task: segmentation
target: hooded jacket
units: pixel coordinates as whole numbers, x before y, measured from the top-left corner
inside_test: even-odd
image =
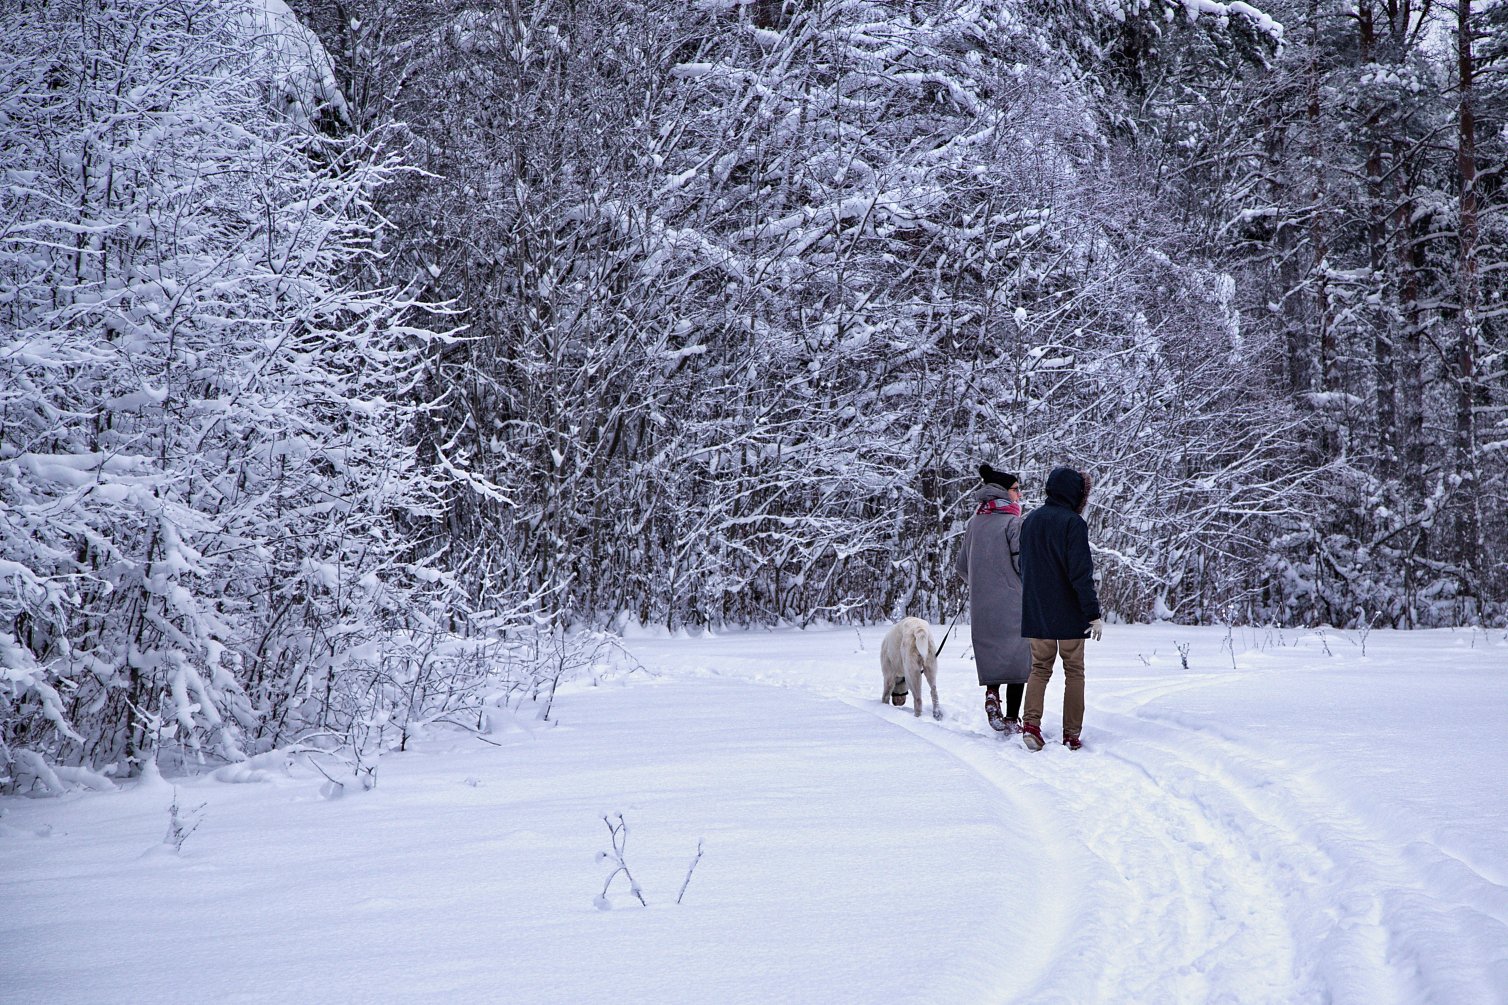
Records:
[[[1060,467],[1051,471],[1046,484],[1046,504],[1028,514],[1022,522],[1019,560],[1023,594],[1021,632],[1024,637],[1063,640],[1086,637],[1090,621],[1102,617],[1093,580],[1093,563],[1088,541],[1087,525],[1079,513],[1087,494],[1083,476],[1072,468]]]

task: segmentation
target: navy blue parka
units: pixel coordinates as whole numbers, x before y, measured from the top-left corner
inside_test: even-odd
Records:
[[[1021,629],[1022,637],[1061,640],[1085,638],[1090,622],[1102,616],[1093,581],[1093,563],[1088,541],[1087,525],[1078,512],[1087,494],[1083,476],[1069,467],[1057,467],[1050,474],[1046,483],[1046,504],[1029,513],[1022,522],[1019,560],[1023,594]]]

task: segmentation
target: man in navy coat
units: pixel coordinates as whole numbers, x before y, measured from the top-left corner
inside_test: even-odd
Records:
[[[1044,744],[1040,728],[1046,690],[1056,659],[1061,656],[1064,670],[1063,744],[1079,750],[1084,708],[1085,638],[1101,639],[1103,623],[1093,580],[1093,564],[1086,524],[1082,517],[1092,483],[1087,475],[1066,466],[1052,470],[1046,483],[1046,504],[1026,516],[1021,527],[1019,564],[1023,591],[1021,633],[1030,642],[1032,669],[1026,688],[1023,715],[1023,741],[1030,750],[1041,750]]]

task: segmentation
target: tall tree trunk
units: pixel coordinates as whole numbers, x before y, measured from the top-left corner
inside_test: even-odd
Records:
[[[1455,366],[1457,373],[1454,457],[1455,474],[1460,478],[1463,497],[1459,529],[1459,554],[1469,580],[1468,589],[1475,593],[1481,551],[1478,488],[1476,481],[1476,435],[1475,424],[1476,390],[1475,362],[1479,335],[1479,296],[1476,256],[1478,231],[1476,181],[1475,126],[1473,104],[1473,44],[1471,18],[1471,0],[1457,0],[1457,49],[1459,93],[1457,161],[1459,193],[1457,280],[1459,307]]]
[[[1396,255],[1398,309],[1401,325],[1401,364],[1403,372],[1415,376],[1399,384],[1400,413],[1395,441],[1403,460],[1402,484],[1411,499],[1421,500],[1428,495],[1427,462],[1429,450],[1425,440],[1423,381],[1416,376],[1424,369],[1423,312],[1420,303],[1421,277],[1424,267],[1420,224],[1414,218],[1416,204],[1413,195],[1417,188],[1406,140],[1397,137],[1393,144],[1395,191],[1394,227]],[[1417,594],[1425,577],[1422,562],[1426,552],[1427,528],[1420,526],[1411,536],[1412,540],[1402,559],[1402,576],[1406,606],[1404,617],[1406,627],[1414,627],[1418,619]]]
[[[1420,301],[1424,268],[1421,227],[1415,216],[1416,169],[1412,161],[1416,156],[1406,135],[1398,134],[1392,140],[1393,220],[1397,277],[1397,306],[1401,328],[1401,368],[1404,373],[1416,375],[1422,373],[1424,316]],[[1430,451],[1425,441],[1423,385],[1417,378],[1397,384],[1398,417],[1394,445],[1404,464],[1404,486],[1414,498],[1422,498],[1427,492],[1426,463]],[[1390,56],[1401,66],[1418,30],[1417,21],[1428,13],[1432,0],[1422,0],[1417,11],[1413,0],[1381,0],[1387,20],[1386,44]]]
[[[1311,371],[1310,390],[1327,391],[1333,389],[1335,353],[1329,307],[1328,270],[1329,249],[1324,206],[1326,199],[1324,125],[1322,116],[1321,77],[1320,9],[1318,0],[1310,0],[1311,32],[1308,72],[1308,96],[1307,115],[1310,134],[1310,230],[1312,257],[1311,278],[1314,287],[1315,343],[1319,356],[1317,369]]]
[[[1284,332],[1287,392],[1296,396],[1310,389],[1311,354],[1308,342],[1308,324],[1302,298],[1291,294],[1304,283],[1304,268],[1299,262],[1300,256],[1294,246],[1302,240],[1297,225],[1278,227],[1274,233],[1273,256],[1277,263],[1277,278],[1281,291],[1281,314]],[[1266,172],[1271,186],[1267,196],[1271,204],[1284,206],[1286,214],[1297,208],[1298,196],[1287,183],[1286,170],[1290,163],[1302,163],[1301,158],[1290,159],[1287,127],[1276,114],[1264,117],[1262,126],[1265,137]]]
[[[1326,395],[1338,388],[1337,369],[1337,350],[1330,298],[1330,240],[1328,210],[1327,148],[1323,97],[1324,55],[1320,25],[1322,10],[1320,0],[1310,0],[1309,8],[1311,28],[1306,76],[1306,127],[1308,132],[1307,169],[1309,173],[1308,204],[1309,242],[1308,285],[1312,292],[1312,350],[1318,356],[1308,364],[1308,379],[1303,391],[1320,395],[1311,406],[1316,418],[1316,431],[1311,443],[1316,454],[1312,461],[1318,465],[1342,454],[1343,413]]]
[[[1377,296],[1378,306],[1373,318],[1373,364],[1376,403],[1377,461],[1385,471],[1396,471],[1397,457],[1395,431],[1397,409],[1393,330],[1390,319],[1385,316],[1384,297]],[[1381,132],[1382,109],[1374,103],[1367,116],[1365,125],[1367,149],[1366,168],[1367,207],[1367,229],[1370,271],[1369,294],[1380,293],[1387,284],[1387,207],[1384,200],[1382,172],[1383,164],[1383,146]],[[1371,64],[1377,61],[1376,28],[1372,0],[1362,0],[1357,13],[1363,64]]]

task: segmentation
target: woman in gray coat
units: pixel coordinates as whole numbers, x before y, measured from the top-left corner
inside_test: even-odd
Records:
[[[985,711],[991,727],[1002,732],[1018,731],[1021,700],[1031,667],[1030,644],[1021,633],[1022,593],[1019,565],[1021,516],[1019,479],[1013,474],[1001,472],[981,463],[979,470],[983,485],[974,492],[977,513],[969,520],[955,566],[958,574],[968,582],[972,640],[979,683],[986,688]],[[1002,684],[1006,686],[1006,706],[1002,716],[999,691]]]

